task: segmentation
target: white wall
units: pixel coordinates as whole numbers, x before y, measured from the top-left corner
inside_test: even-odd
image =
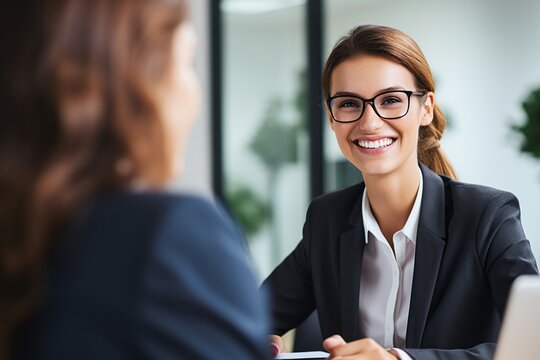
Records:
[[[203,101],[200,114],[191,134],[186,151],[184,170],[182,174],[172,182],[171,187],[210,196],[212,187],[211,137],[210,110],[208,106],[210,97],[210,85],[209,68],[210,64],[209,53],[210,44],[209,41],[209,0],[198,0],[190,2],[191,19],[195,27],[198,38],[198,44],[196,62],[196,71],[201,83]]]
[[[272,238],[272,229],[268,224],[257,234],[249,238],[249,244],[260,276],[265,277],[277,264],[271,255],[276,241],[281,249],[281,259],[290,252],[301,238],[301,231],[309,198],[308,161],[307,142],[300,146],[300,159],[297,163],[285,165],[279,174],[275,193],[269,194],[268,188],[268,170],[251,150],[249,146],[264,118],[270,99],[276,96],[290,102],[299,86],[298,79],[298,72],[306,68],[305,19],[305,7],[296,6],[285,9],[248,15],[239,13],[227,13],[223,21],[224,51],[224,86],[223,90],[224,108],[224,158],[225,178],[234,185],[246,185],[269,203],[273,200],[280,204],[274,213],[274,219],[277,224],[277,239]],[[299,114],[293,112],[290,105],[280,120],[286,123],[290,123],[298,119]]]

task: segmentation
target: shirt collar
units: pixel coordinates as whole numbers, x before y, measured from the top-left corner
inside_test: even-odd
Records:
[[[420,177],[419,186],[415,201],[404,227],[400,230],[407,238],[416,243],[417,231],[419,220],[421,201],[423,193],[423,176],[419,167]],[[366,189],[364,188],[362,200],[362,217],[364,228],[365,242],[368,243],[368,238],[369,232],[373,234],[375,238],[381,240],[385,238],[372,212],[370,207]]]

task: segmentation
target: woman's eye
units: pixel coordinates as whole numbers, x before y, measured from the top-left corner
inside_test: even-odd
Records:
[[[391,96],[387,96],[389,97],[385,97],[381,102],[381,105],[389,105],[397,103],[401,103],[402,101],[399,97]]]
[[[349,100],[343,100],[338,103],[338,107],[341,108],[354,107],[358,107],[360,106],[358,102],[359,101]]]

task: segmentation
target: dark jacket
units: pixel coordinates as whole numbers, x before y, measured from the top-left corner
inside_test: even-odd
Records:
[[[536,274],[538,270],[530,246],[521,226],[518,200],[510,193],[483,186],[466,184],[438,175],[421,164],[424,187],[416,243],[415,264],[405,350],[416,359],[492,359],[511,284],[516,277],[523,274]],[[321,332],[324,337],[339,333],[348,341],[366,337],[360,325],[358,304],[362,257],[365,244],[360,202],[365,187],[363,183],[317,198],[310,205],[303,231],[303,238],[294,251],[272,272],[263,285],[271,294],[274,333],[281,334],[299,324],[316,308],[320,319]]]
[[[155,193],[125,193],[102,197],[76,216],[49,265],[41,306],[35,315],[21,330],[16,338],[15,359],[259,359],[268,357],[266,340],[267,318],[243,241],[229,217],[219,208],[207,201],[195,197]]]

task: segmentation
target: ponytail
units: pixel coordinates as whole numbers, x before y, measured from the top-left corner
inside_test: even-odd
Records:
[[[457,178],[455,171],[449,160],[443,151],[440,146],[440,140],[444,132],[446,124],[446,119],[438,105],[435,104],[433,121],[429,125],[420,127],[418,143],[418,160],[424,164],[433,171],[438,174],[447,176],[454,179]]]

